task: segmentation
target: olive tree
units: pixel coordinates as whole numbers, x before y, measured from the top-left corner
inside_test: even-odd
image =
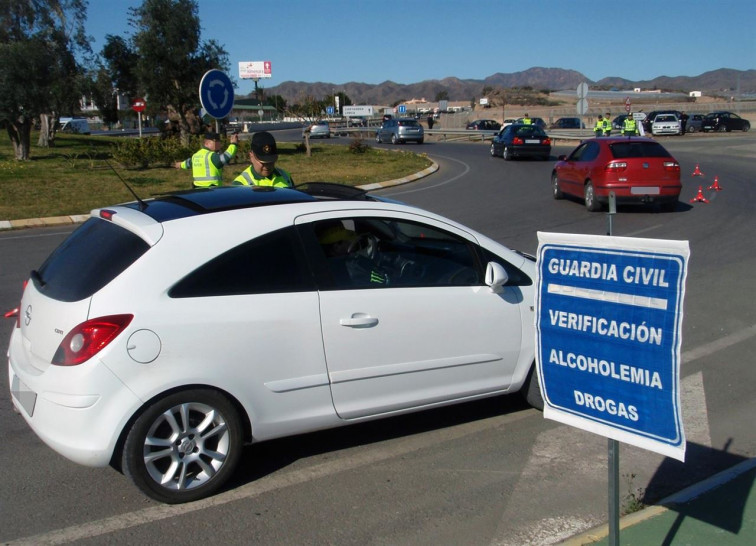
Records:
[[[54,126],[61,111],[72,111],[81,93],[82,73],[81,62],[85,62],[90,49],[84,32],[84,23],[86,19],[86,0],[5,0],[0,3],[0,94],[0,123],[7,131],[14,148],[16,160],[29,160],[31,129],[36,118],[40,123],[40,145],[46,146],[54,144]]]

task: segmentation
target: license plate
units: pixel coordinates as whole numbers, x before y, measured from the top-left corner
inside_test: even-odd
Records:
[[[37,395],[28,387],[14,374],[12,382],[11,391],[12,396],[16,399],[29,416],[33,416]]]
[[[660,187],[631,187],[631,194],[638,195],[659,195],[660,191]]]
[[[527,144],[539,144],[542,142],[539,140],[532,139],[529,139],[525,140],[526,145]]]

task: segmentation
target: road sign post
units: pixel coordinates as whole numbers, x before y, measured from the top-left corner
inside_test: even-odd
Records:
[[[139,138],[143,137],[142,136],[142,113],[146,108],[146,101],[142,98],[135,98],[132,103],[132,109],[138,113],[138,120]]]
[[[538,375],[545,404],[543,416],[608,437],[608,477],[609,545],[619,545],[619,440],[684,461],[685,439],[681,417],[679,383],[682,311],[689,250],[687,242],[613,237],[609,223],[609,236],[539,233],[536,276],[536,344]]]
[[[234,102],[234,92],[233,85],[229,77],[223,72],[216,69],[212,69],[205,73],[200,81],[199,94],[201,103],[208,115],[216,120],[216,131],[218,128],[218,120],[225,118],[230,113],[233,108]]]

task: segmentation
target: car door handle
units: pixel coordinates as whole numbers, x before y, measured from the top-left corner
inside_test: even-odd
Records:
[[[355,313],[349,318],[343,318],[339,320],[340,325],[348,327],[357,328],[367,328],[372,327],[378,324],[379,320],[378,319],[362,313]]]

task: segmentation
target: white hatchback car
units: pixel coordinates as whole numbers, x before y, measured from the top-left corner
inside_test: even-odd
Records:
[[[517,391],[538,408],[543,404],[534,370],[534,260],[450,220],[410,206],[370,196],[354,188],[317,183],[296,188],[229,187],[195,190],[96,210],[31,276],[25,286],[8,353],[12,402],[37,435],[53,449],[79,464],[121,468],[146,495],[168,504],[195,500],[216,492],[238,465],[244,444]]]

